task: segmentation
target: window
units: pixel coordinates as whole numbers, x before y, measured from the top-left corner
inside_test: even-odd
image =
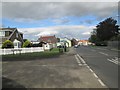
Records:
[[[17,46],[17,43],[14,43],[14,46]]]
[[[0,36],[5,36],[5,31],[0,31]]]
[[[6,37],[10,35],[9,31],[5,31],[5,35]]]

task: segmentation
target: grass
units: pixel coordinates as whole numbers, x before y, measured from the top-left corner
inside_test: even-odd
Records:
[[[3,55],[2,58],[3,62],[5,60],[9,61],[12,60],[32,60],[37,59],[46,58],[59,57],[59,55],[62,53],[60,53],[58,48],[55,48],[50,51],[39,52],[27,53],[22,53],[21,55],[19,54],[11,55],[13,54],[7,55]]]

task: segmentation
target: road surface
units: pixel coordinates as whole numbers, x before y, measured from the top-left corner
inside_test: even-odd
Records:
[[[77,53],[84,59],[87,64],[96,74],[105,84],[107,86],[110,88],[118,88],[118,66],[120,63],[119,61],[118,63],[118,51],[113,51],[108,49],[104,47],[90,46],[78,46],[80,47],[76,48]]]
[[[69,52],[59,56],[51,58],[38,59],[30,60],[17,60],[17,59],[13,61],[8,58],[5,62],[3,57],[3,63],[2,64],[3,84],[4,89],[6,86],[7,88],[11,87],[16,88],[107,88],[107,87],[102,81],[90,68],[86,63],[80,56],[73,47]]]

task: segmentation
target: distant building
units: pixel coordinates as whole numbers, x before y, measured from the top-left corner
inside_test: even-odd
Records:
[[[60,40],[57,44],[57,46],[62,46],[71,47],[72,45],[71,40],[70,40],[67,38],[60,38]]]
[[[77,45],[78,45],[79,40],[78,42],[77,40],[73,38],[71,41],[72,45],[72,46]]]
[[[37,40],[40,42],[42,42],[47,43],[42,46],[46,49],[56,48],[57,47],[57,43],[58,41],[56,37],[55,38],[55,34],[54,36],[42,36]]]
[[[13,42],[14,44],[14,48],[20,48],[22,46],[23,42],[23,33],[20,32],[16,29],[18,28],[0,28],[0,37],[1,41],[0,42],[0,46],[2,46],[2,43],[7,40],[9,40]]]
[[[79,45],[83,45],[86,46],[92,44],[87,40],[80,40],[79,43]]]

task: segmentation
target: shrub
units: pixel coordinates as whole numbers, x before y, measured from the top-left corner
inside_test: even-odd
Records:
[[[30,41],[26,40],[23,44],[22,48],[23,47],[31,47],[32,45]]]
[[[2,48],[14,48],[13,42],[9,41],[11,40],[6,40],[4,43],[3,41]]]
[[[98,41],[100,42],[96,42],[95,45],[98,46],[107,46],[107,41]]]
[[[115,36],[110,39],[110,41],[120,41],[120,34],[116,36]]]

